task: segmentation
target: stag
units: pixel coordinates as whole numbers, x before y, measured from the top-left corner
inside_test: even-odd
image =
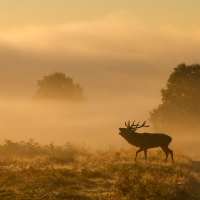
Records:
[[[120,132],[119,134],[128,142],[132,145],[133,145],[140,148],[136,151],[135,160],[136,162],[138,153],[144,151],[145,160],[147,160],[147,150],[150,148],[161,147],[164,152],[166,156],[165,160],[166,162],[169,154],[171,155],[172,162],[173,160],[173,151],[167,147],[172,140],[173,139],[169,136],[165,134],[161,133],[137,133],[136,130],[143,127],[150,127],[147,125],[145,120],[142,125],[139,125],[139,123],[135,124],[135,120],[130,126],[130,121],[127,122],[125,122],[126,128],[119,128]]]

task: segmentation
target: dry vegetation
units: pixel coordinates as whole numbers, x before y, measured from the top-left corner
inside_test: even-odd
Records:
[[[13,142],[7,139],[0,147],[0,199],[9,200],[13,199],[20,200],[64,200],[83,199],[87,200],[91,199],[100,200],[154,200],[189,200],[194,199],[195,195],[193,191],[196,190],[197,183],[193,166],[193,162],[185,156],[180,153],[175,153],[175,163],[168,162],[164,163],[162,159],[164,158],[163,152],[159,150],[155,151],[149,150],[149,156],[147,164],[143,159],[143,154],[138,158],[138,162],[134,164],[134,159],[135,149],[124,150],[124,149],[119,150],[111,149],[107,151],[92,151],[80,145],[69,143],[62,146],[57,146],[53,144],[45,145],[41,145],[32,140],[25,142]]]

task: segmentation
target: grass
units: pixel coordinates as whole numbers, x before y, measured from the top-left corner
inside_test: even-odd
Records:
[[[194,199],[194,191],[197,184],[196,178],[193,169],[193,162],[183,154],[175,152],[175,163],[168,162],[164,164],[163,160],[164,156],[161,150],[150,150],[147,164],[143,159],[143,155],[139,156],[137,164],[134,161],[135,148],[127,150],[123,149],[118,150],[112,149],[105,151],[93,151],[89,150],[83,146],[71,143],[64,144],[63,146],[57,146],[52,143],[48,145],[42,145],[37,143],[33,140],[26,142],[13,142],[7,139],[0,147],[0,199],[9,200],[13,199],[18,200],[94,200],[173,200],[189,200]]]

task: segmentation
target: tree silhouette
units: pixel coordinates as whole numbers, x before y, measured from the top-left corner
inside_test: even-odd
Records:
[[[153,125],[154,129],[158,131],[165,130],[169,130],[175,133],[181,132],[182,133],[188,133],[188,130],[195,132],[200,131],[200,64],[185,65],[187,64],[179,64],[174,70],[167,81],[166,88],[161,90],[162,99],[162,103],[155,109],[150,113],[150,121]]]
[[[47,99],[66,100],[77,101],[81,101],[85,100],[85,98],[83,94],[83,91],[82,86],[81,88],[79,84],[73,84],[73,79],[70,78],[65,76],[66,75],[60,72],[56,72],[54,73],[53,73],[48,76],[44,76],[42,80],[38,80],[38,86],[39,88],[33,98],[36,99]]]

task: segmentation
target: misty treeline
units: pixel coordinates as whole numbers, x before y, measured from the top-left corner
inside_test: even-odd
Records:
[[[192,133],[199,134],[200,132],[200,72],[200,65],[198,64],[187,65],[183,63],[177,66],[171,74],[168,80],[165,88],[161,90],[162,102],[157,108],[150,112],[150,118],[149,120],[153,125],[154,130],[159,131],[170,131],[170,133],[185,134],[189,135]]]
[[[164,131],[172,133],[181,134],[187,134],[196,133],[200,132],[200,69],[200,65],[198,64],[187,65],[183,63],[175,67],[168,80],[165,88],[161,89],[161,104],[150,112],[150,116],[149,120],[152,124],[155,131],[163,132]],[[83,92],[83,88],[78,84],[74,84],[72,78],[66,77],[64,73],[59,72],[55,72],[47,76],[44,76],[42,80],[38,80],[38,87],[39,87],[34,96],[33,99],[42,100],[66,100],[75,102],[87,100]]]
[[[86,98],[83,93],[83,89],[79,84],[75,84],[73,83],[73,79],[69,77],[66,77],[64,73],[59,72],[51,73],[51,74],[47,76],[44,76],[42,80],[38,80],[37,86],[39,87],[35,94],[33,98],[36,99],[45,100],[43,99],[63,100],[78,101],[82,101],[86,99]]]

